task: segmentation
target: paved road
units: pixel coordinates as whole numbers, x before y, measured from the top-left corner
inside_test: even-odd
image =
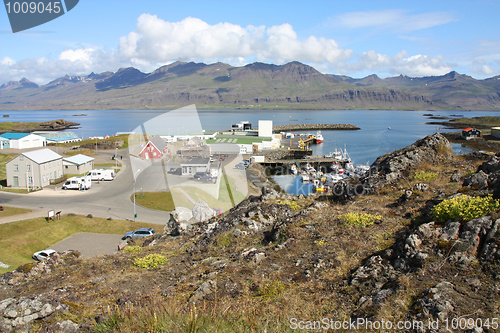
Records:
[[[0,191],[0,205],[34,209],[35,210],[47,211],[52,209],[63,214],[71,213],[84,215],[91,214],[97,217],[134,220],[134,205],[130,198],[133,192],[133,177],[128,152],[122,151],[118,155],[123,155],[122,168],[113,181],[96,183],[94,181],[91,190],[81,192],[57,189],[48,189],[28,194],[21,194],[5,192]],[[161,224],[165,224],[169,217],[169,212],[151,210],[140,206],[136,206],[137,221]],[[114,151],[101,151],[100,154],[109,155],[109,161],[115,152]],[[136,188],[140,188],[139,178]]]
[[[98,255],[111,254],[117,252],[118,245],[121,240],[122,235],[89,233],[78,233],[68,237],[65,239],[49,247],[61,253],[68,250],[77,250],[81,253],[82,257],[90,257]]]

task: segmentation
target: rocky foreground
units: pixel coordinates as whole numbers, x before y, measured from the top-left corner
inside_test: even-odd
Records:
[[[442,219],[434,207],[466,194],[469,198],[500,198],[500,156],[454,156],[446,139],[438,133],[376,160],[370,176],[351,183],[340,183],[333,196],[295,197],[280,192],[271,187],[265,188],[260,196],[252,196],[231,209],[226,215],[189,225],[174,219],[167,223],[163,235],[126,246],[116,255],[81,260],[75,252],[58,255],[43,262],[25,265],[0,277],[0,331],[21,330],[48,332],[190,332],[201,331],[224,332],[280,332],[298,329],[348,331],[446,332],[451,331],[498,332],[500,297],[499,206],[475,218]],[[347,213],[355,213],[365,218],[352,222]]]

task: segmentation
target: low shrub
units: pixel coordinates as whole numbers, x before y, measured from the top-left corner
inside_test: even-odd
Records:
[[[288,200],[284,200],[282,201],[278,201],[278,204],[283,205],[288,205],[291,209],[296,211],[301,209],[301,207],[297,202]]]
[[[414,177],[414,180],[424,182],[429,182],[433,180],[437,177],[437,173],[432,172],[428,172],[420,171],[421,172],[417,172]]]
[[[277,280],[273,280],[263,284],[259,289],[258,293],[261,298],[265,300],[269,300],[275,298],[284,292],[286,288],[285,284],[281,281]]]
[[[463,195],[450,199],[444,200],[432,208],[432,217],[438,222],[444,223],[449,220],[463,220],[468,221],[482,216],[500,208],[500,201],[493,199],[491,195],[484,197],[472,197]]]
[[[142,252],[143,248],[141,246],[137,246],[137,245],[135,246],[128,246],[124,248],[123,247],[123,252],[128,253],[135,253]]]
[[[375,215],[367,213],[355,213],[351,212],[349,213],[343,214],[339,216],[340,221],[344,223],[344,224],[358,226],[367,226],[371,225],[375,223],[375,221],[382,219],[382,215]]]
[[[133,265],[143,268],[155,268],[160,265],[164,265],[166,262],[166,257],[162,255],[158,254],[150,254],[142,258],[135,258],[133,263],[135,264]]]

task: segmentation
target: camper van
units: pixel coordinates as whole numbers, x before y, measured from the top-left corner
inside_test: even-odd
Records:
[[[97,181],[108,180],[110,181],[114,179],[115,175],[114,170],[104,169],[95,169],[90,171],[87,175],[88,177],[89,175],[92,181]]]
[[[62,189],[67,190],[65,189],[85,190],[90,189],[91,185],[91,178],[88,176],[85,176],[81,177],[72,177],[70,178],[63,184]]]

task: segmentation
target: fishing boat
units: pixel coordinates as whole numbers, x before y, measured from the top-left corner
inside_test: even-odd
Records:
[[[310,181],[310,178],[308,174],[306,173],[301,173],[302,182],[305,183]]]
[[[316,143],[318,144],[323,142],[324,140],[324,138],[322,134],[321,135],[321,131],[318,131],[316,136],[315,139]]]
[[[359,176],[363,176],[367,174],[369,172],[370,168],[370,166],[366,165],[357,165],[355,169],[354,173]]]

